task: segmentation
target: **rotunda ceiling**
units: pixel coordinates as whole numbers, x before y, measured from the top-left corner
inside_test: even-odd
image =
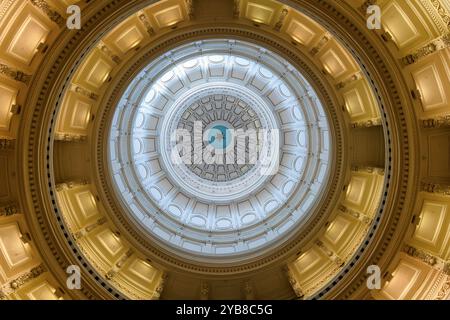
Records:
[[[328,121],[320,101],[312,88],[298,70],[280,56],[264,48],[247,42],[228,39],[215,39],[194,42],[171,50],[142,70],[127,90],[116,112],[110,136],[110,161],[117,192],[127,212],[140,222],[152,236],[181,254],[192,252],[209,257],[230,257],[271,246],[273,242],[284,238],[309,214],[327,178],[330,144]],[[286,206],[297,208],[293,214]]]
[[[158,299],[233,298],[261,299],[387,297],[447,297],[444,273],[448,263],[448,188],[440,184],[448,180],[447,138],[448,88],[448,42],[445,1],[377,1],[384,16],[379,30],[368,30],[365,14],[369,1],[360,0],[200,1],[111,0],[78,2],[83,19],[79,30],[64,27],[67,0],[38,1],[5,1],[0,4],[0,163],[4,169],[0,191],[0,242],[8,244],[0,248],[0,268],[0,299],[32,296],[38,286],[45,297]],[[68,265],[79,267],[83,281],[82,290],[63,292]],[[365,286],[368,266],[380,267],[383,289],[374,293]],[[398,289],[407,281],[409,289]]]

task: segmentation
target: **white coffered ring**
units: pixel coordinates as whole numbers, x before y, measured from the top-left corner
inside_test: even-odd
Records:
[[[197,86],[189,90],[172,105],[164,119],[160,136],[164,143],[160,144],[160,150],[163,159],[162,163],[171,179],[176,184],[191,197],[195,197],[201,201],[209,203],[226,204],[239,201],[247,198],[249,194],[256,192],[261,186],[271,176],[267,175],[260,175],[262,170],[261,165],[265,160],[259,160],[251,170],[241,177],[230,181],[225,181],[221,183],[214,183],[200,178],[196,175],[184,165],[174,165],[170,158],[172,151],[175,147],[175,143],[170,141],[171,135],[176,129],[181,117],[185,111],[193,102],[206,96],[224,94],[246,101],[257,115],[262,128],[272,130],[274,129],[279,130],[278,123],[273,112],[265,102],[253,92],[241,86],[235,84],[223,82],[214,82]]]
[[[283,241],[286,235],[296,229],[320,196],[322,188],[326,183],[328,176],[330,142],[328,121],[320,101],[305,79],[292,65],[275,53],[247,42],[221,39],[191,43],[178,47],[150,63],[134,80],[126,91],[116,111],[110,136],[109,161],[117,195],[129,212],[160,245],[182,256],[196,254],[205,259],[219,256],[223,259],[234,259],[238,255],[257,251],[262,253],[276,241]],[[203,189],[201,193],[190,187],[189,180],[179,179],[188,171],[177,173],[167,160],[168,132],[175,127],[183,111],[190,103],[184,103],[215,92],[223,92],[248,99],[264,126],[280,129],[280,170],[273,176],[250,176],[253,170],[245,174],[247,187],[238,194],[240,179],[215,186],[206,180],[201,181]],[[222,199],[214,196],[218,189],[225,187]]]

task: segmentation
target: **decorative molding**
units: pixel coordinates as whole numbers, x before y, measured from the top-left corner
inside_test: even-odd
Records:
[[[87,135],[78,134],[64,133],[60,133],[58,132],[57,134],[56,132],[54,137],[56,141],[69,142],[85,142],[87,139]]]
[[[450,48],[450,33],[447,33],[439,38],[432,41],[426,45],[420,48],[414,52],[405,56],[405,57],[401,58],[403,65],[407,66],[415,63],[421,59],[431,54],[443,49]]]
[[[5,64],[1,63],[0,64],[0,74],[2,74],[16,81],[22,82],[28,85],[31,78],[31,76],[21,71],[12,68]]]
[[[151,300],[158,300],[160,297],[164,289],[165,283],[166,283],[168,278],[168,274],[164,272],[161,276],[160,280],[151,298]]]
[[[16,104],[12,104],[11,107],[10,111],[11,113],[16,115],[20,114],[22,107],[21,105]]]
[[[0,2],[0,20],[1,22],[3,18],[8,11],[8,10],[10,7],[15,1],[16,0],[4,0]]]
[[[115,54],[111,51],[111,49],[107,47],[108,46],[101,41],[100,41],[98,45],[98,48],[110,58],[114,63],[119,64],[121,63],[121,59]]]
[[[393,37],[390,32],[386,31],[383,30],[380,34],[381,39],[385,42],[388,42],[393,41]]]
[[[385,169],[383,168],[374,167],[366,166],[362,166],[352,165],[351,170],[354,172],[363,172],[373,174],[384,175],[385,173]]]
[[[255,298],[254,287],[250,281],[245,281],[244,284],[243,288],[244,296],[246,300],[255,300]]]
[[[346,79],[340,82],[336,85],[336,89],[340,90],[341,89],[342,89],[348,85],[357,81],[361,79],[363,79],[363,74],[360,72],[362,71],[359,71],[357,72]]]
[[[424,300],[432,300],[437,298],[439,290],[441,289],[447,278],[447,275],[440,273],[436,278],[432,285],[426,293],[426,294],[421,297],[423,301]]]
[[[422,5],[435,25],[438,30],[439,34],[443,34],[447,31],[447,27],[440,17],[430,0],[419,0]]]
[[[10,203],[5,205],[0,205],[0,217],[8,217],[19,213],[18,205],[15,203]]]
[[[313,56],[315,56],[325,45],[332,37],[328,32],[319,40],[319,42],[310,50],[310,54]]]
[[[87,97],[92,100],[97,101],[99,97],[96,93],[91,92],[88,90],[82,87],[77,85],[73,85],[72,88],[73,91],[86,97]]]
[[[240,7],[241,1],[239,0],[233,0],[233,15],[234,19],[238,19],[240,16]]]
[[[108,220],[104,217],[100,218],[95,222],[78,231],[74,234],[74,238],[78,240],[82,238],[88,234],[96,228],[106,223],[107,221]]]
[[[436,256],[429,253],[424,250],[417,248],[407,244],[404,246],[403,251],[410,256],[415,258],[436,269],[441,271],[446,275],[450,276],[450,263]]]
[[[423,180],[420,184],[420,191],[422,191],[430,193],[440,194],[446,196],[450,196],[450,185],[446,185],[428,182]]]
[[[431,266],[435,266],[438,262],[438,258],[422,250],[421,250],[409,245],[405,245],[403,251],[409,255],[410,256],[417,258],[423,262]]]
[[[81,134],[62,133],[58,132],[59,133],[55,133],[55,139],[56,141],[69,142],[83,142],[87,140],[87,135]]]
[[[189,20],[194,20],[195,18],[194,5],[193,1],[195,0],[185,0],[187,10],[188,14]]]
[[[382,122],[381,118],[378,118],[374,119],[364,121],[354,122],[351,125],[352,128],[357,129],[373,127],[378,126],[382,126]]]
[[[31,3],[45,14],[46,14],[49,19],[57,24],[61,28],[65,26],[66,24],[66,20],[56,11],[52,8],[50,6],[45,0],[30,0]]]
[[[450,293],[450,276],[447,278],[445,282],[439,291],[437,295],[436,300],[444,300],[448,299],[448,297]]]
[[[115,277],[120,270],[128,259],[134,254],[134,250],[130,249],[128,250],[127,250],[115,264],[112,269],[108,271],[105,275],[106,279],[111,280]]]
[[[274,27],[274,30],[278,32],[280,32],[280,31],[282,28],[287,15],[288,15],[289,11],[288,9],[284,8],[283,8],[280,15],[278,20]]]
[[[344,266],[345,262],[344,260],[337,255],[334,251],[329,248],[319,239],[318,238],[315,242],[315,243],[327,256],[330,260],[334,262],[337,266],[342,267]]]
[[[15,139],[13,139],[5,137],[0,137],[0,150],[10,150],[14,149],[15,145]]]
[[[439,0],[429,0],[437,11],[440,17],[449,30],[450,30],[450,16],[445,8],[441,3]]]
[[[293,273],[288,266],[285,266],[283,269],[293,290],[298,298],[302,300],[305,296],[305,294],[303,290],[298,282],[295,278],[295,277]]]
[[[87,179],[82,179],[84,180],[76,181],[69,181],[57,184],[55,187],[55,188],[57,191],[61,191],[71,189],[77,187],[84,186],[90,183],[88,181]]]
[[[372,219],[362,213],[358,212],[343,205],[340,205],[339,208],[340,211],[349,215],[364,223],[365,224],[370,224],[372,221]]]
[[[210,288],[208,283],[207,282],[203,282],[201,283],[200,292],[200,300],[208,300],[209,298]]]
[[[422,126],[425,128],[446,128],[450,127],[450,115],[446,115],[448,116],[443,116],[431,119],[428,119],[422,120]]]
[[[150,37],[154,36],[155,34],[154,28],[153,28],[149,19],[145,12],[142,10],[137,13],[139,20],[146,29],[147,32]]]
[[[19,276],[19,277],[9,283],[10,288],[14,290],[16,290],[22,286],[26,283],[38,277],[42,274],[47,271],[46,267],[42,264],[38,266],[33,268],[28,272]]]

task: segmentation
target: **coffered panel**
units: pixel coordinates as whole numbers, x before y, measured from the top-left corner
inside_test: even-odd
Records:
[[[187,13],[185,1],[181,2],[174,0],[166,0],[164,1],[160,1],[154,5],[149,7],[144,10],[149,17],[152,24],[157,30],[172,26],[178,23],[187,19]]]
[[[64,188],[57,193],[60,204],[63,208],[64,217],[73,230],[71,231],[75,232],[84,227],[97,221],[102,216],[97,207],[96,201],[90,189],[90,185],[86,185],[82,186],[78,186],[70,188]]]
[[[323,65],[325,71],[333,77],[337,81],[341,81],[345,79],[353,74],[358,71],[358,67],[354,60],[342,47],[335,39],[331,39],[322,49],[319,54],[319,59]]]
[[[245,0],[241,2],[240,7],[241,17],[248,19],[257,23],[269,25],[275,24],[280,13],[283,8],[281,4],[275,1],[269,0],[260,0],[256,1],[252,0]]]
[[[130,258],[113,280],[117,282],[122,286],[129,288],[135,296],[136,298],[143,299],[152,299],[156,293],[155,291],[161,280],[162,272],[151,266],[148,262],[138,258]]]
[[[418,62],[410,67],[410,70],[414,79],[418,92],[419,90],[422,107],[419,111],[419,115],[423,118],[432,117],[438,115],[443,115],[450,114],[449,94],[450,92],[450,49],[445,49],[428,56]]]
[[[135,16],[129,19],[128,19],[118,26],[111,32],[105,37],[104,42],[106,44],[112,49],[116,52],[122,55],[128,52],[132,49],[135,48],[144,42],[146,38],[146,31],[144,27],[137,16]]]
[[[96,266],[96,269],[104,273],[108,272],[125,252],[127,249],[123,244],[120,238],[115,234],[111,230],[107,225],[103,225],[94,229],[87,235],[79,240],[80,245]]]
[[[58,119],[57,129],[59,133],[72,134],[77,134],[86,135],[88,126],[90,119],[91,114],[91,110],[93,106],[93,101],[83,96],[71,91],[66,96],[62,105],[61,110],[61,115]]]
[[[56,283],[52,276],[47,272],[45,272],[37,277],[33,278],[18,289],[14,294],[18,299],[29,300],[63,300],[62,294],[63,293],[59,294],[57,288],[58,288]]]
[[[286,21],[283,25],[281,31],[286,33],[292,37],[294,41],[298,42],[303,45],[309,47],[313,45],[325,34],[325,30],[319,25],[306,16],[295,11],[291,10],[287,17],[286,16]]]
[[[318,281],[324,281],[331,276],[332,276],[337,267],[333,261],[328,257],[318,247],[313,247],[304,253],[295,261],[289,267],[295,278],[306,295],[314,293]]]
[[[351,121],[355,122],[360,121],[365,121],[375,119],[380,117],[375,99],[368,84],[367,80],[364,79],[360,79],[347,85],[342,91],[344,97],[346,109],[350,115]]]
[[[11,110],[12,106],[16,103],[16,98],[18,91],[17,89],[0,82],[0,133],[5,134],[10,134],[10,123],[12,116]]]
[[[347,188],[344,204],[350,208],[359,212],[367,215],[370,217],[374,215],[383,187],[383,183],[384,179],[383,175],[373,172],[374,173],[360,172],[353,172],[351,180]]]
[[[407,52],[407,51],[424,44],[436,36],[435,32],[430,28],[430,24],[425,17],[426,16],[425,11],[420,4],[420,1],[410,0],[402,0],[386,1],[380,4],[382,8],[382,17],[381,21],[384,27],[392,36],[394,41],[403,54]]]
[[[51,32],[54,27],[51,23],[48,18],[27,1],[27,2],[24,1],[17,9],[13,18],[0,35],[0,47],[4,58],[20,66],[22,65],[29,66],[38,49],[39,43],[45,43]]]
[[[35,54],[40,43],[44,43],[47,35],[50,31],[49,27],[41,22],[36,18],[32,16],[27,16],[23,23],[16,32],[14,37],[11,42],[7,50],[8,54],[26,64],[29,64]]]
[[[388,280],[379,292],[373,291],[374,296],[379,299],[400,300],[432,299],[436,294],[436,289],[443,285],[438,282],[441,282],[442,276],[439,271],[424,263],[418,260],[401,253],[400,253],[396,260],[395,265],[391,274],[393,278],[388,278]]]
[[[411,243],[414,247],[419,248],[438,256],[445,260],[449,258],[450,248],[450,200],[446,197],[441,196],[428,193],[420,193],[420,201],[422,202],[422,206],[419,217],[419,222],[416,227]]]
[[[30,243],[24,243],[21,238],[22,236],[22,231],[17,221],[8,218],[6,221],[0,222],[0,284],[15,275],[25,270],[36,263],[32,248]]]
[[[79,72],[75,75],[74,82],[86,88],[95,92],[99,90],[107,81],[114,65],[109,59],[109,58],[102,53],[100,49],[96,48],[88,57]]]

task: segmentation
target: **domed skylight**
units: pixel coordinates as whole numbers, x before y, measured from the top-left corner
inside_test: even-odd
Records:
[[[330,143],[328,124],[323,108],[315,93],[300,72],[278,55],[265,49],[246,42],[222,39],[197,42],[176,48],[154,61],[138,75],[129,87],[116,111],[110,138],[110,161],[117,192],[128,211],[148,232],[150,237],[165,247],[180,255],[196,254],[203,259],[210,257],[232,258],[239,254],[259,251],[276,241],[281,241],[298,226],[314,205],[328,176],[328,168]]]

